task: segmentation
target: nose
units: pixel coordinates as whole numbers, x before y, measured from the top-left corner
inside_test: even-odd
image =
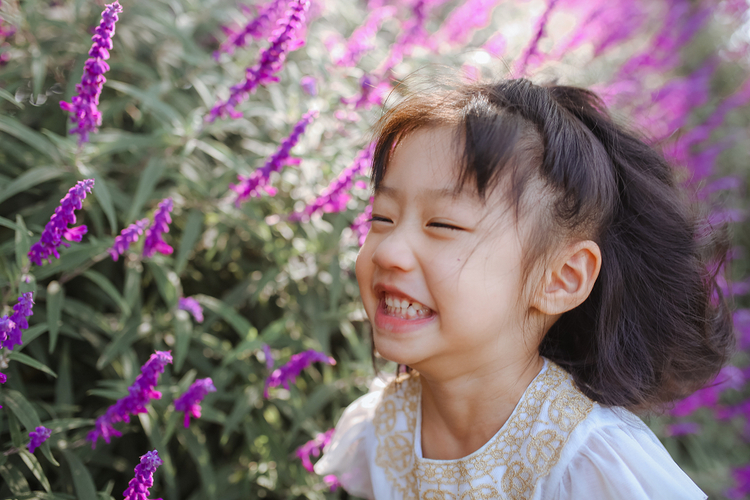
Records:
[[[411,271],[416,265],[417,260],[415,251],[416,239],[410,236],[406,226],[401,226],[394,229],[387,234],[383,235],[379,238],[375,238],[373,242],[375,246],[372,255],[372,260],[375,265],[385,270]]]

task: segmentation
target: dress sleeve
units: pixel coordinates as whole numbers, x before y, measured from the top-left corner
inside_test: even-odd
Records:
[[[381,398],[383,390],[386,384],[380,379],[376,379],[370,387],[370,392],[361,397],[348,406],[337,423],[335,432],[329,444],[324,448],[322,458],[315,464],[314,469],[317,475],[335,475],[345,490],[349,493],[356,496],[370,499],[374,497],[369,465],[369,434],[375,435],[372,422],[375,410]]]
[[[616,500],[701,500],[708,498],[673,460],[656,436],[641,423],[640,426],[627,427],[613,426],[595,430],[585,440],[569,464],[555,494],[551,495],[550,500],[569,500],[585,498]]]

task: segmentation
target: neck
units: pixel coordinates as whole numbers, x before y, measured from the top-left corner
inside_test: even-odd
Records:
[[[436,376],[419,372],[422,386],[422,421],[421,434],[423,458],[449,460],[465,457],[480,448],[496,434],[508,419],[528,386],[543,366],[543,361],[537,352],[528,357],[505,365],[496,362],[483,367],[472,367],[472,371],[446,376]]]

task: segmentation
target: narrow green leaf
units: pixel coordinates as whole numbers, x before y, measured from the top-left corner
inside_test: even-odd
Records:
[[[232,410],[227,417],[220,441],[222,444],[226,444],[231,433],[238,427],[240,423],[248,414],[251,409],[259,399],[260,395],[258,390],[254,387],[247,387],[243,395],[238,398]]]
[[[24,349],[31,342],[35,339],[40,336],[48,330],[48,323],[40,323],[30,327],[22,333],[22,342],[24,343],[16,348],[15,352],[19,352]]]
[[[205,437],[198,428],[197,426],[191,426],[187,429],[179,429],[179,435],[197,467],[200,475],[204,492],[207,498],[217,498],[217,485],[214,471],[211,464],[211,457],[205,445]]]
[[[92,281],[114,301],[123,313],[124,317],[129,317],[131,313],[130,307],[125,299],[113,284],[102,274],[92,270],[88,270],[81,275]]]
[[[192,326],[192,322],[187,312],[179,310],[177,310],[173,320],[173,327],[175,331],[174,360],[174,371],[179,373],[186,358],[190,344],[193,330]]]
[[[140,318],[131,319],[126,326],[106,347],[97,362],[96,367],[100,370],[106,366],[116,357],[129,348],[137,340],[138,329]]]
[[[38,100],[43,86],[47,71],[47,56],[43,53],[37,50],[32,50],[33,55],[31,64],[32,76],[32,83],[33,97]]]
[[[95,421],[94,419],[77,418],[72,418],[68,419],[56,419],[44,422],[42,425],[51,430],[53,434],[94,425]]]
[[[0,98],[1,98],[11,103],[17,107],[21,109],[25,108],[24,107],[23,104],[18,102],[12,94],[6,90],[2,88],[0,88]]]
[[[150,271],[155,280],[160,293],[166,304],[171,308],[176,306],[178,298],[180,295],[181,286],[179,278],[175,272],[169,270],[164,267],[149,260],[147,264]]]
[[[0,115],[0,131],[4,132],[24,142],[41,153],[58,162],[60,159],[57,149],[50,143],[48,139],[41,134],[24,125],[19,121],[6,115]]]
[[[136,191],[127,220],[127,224],[132,223],[138,216],[141,211],[143,206],[150,198],[154,190],[156,185],[162,176],[166,165],[163,159],[152,158],[149,162],[146,168],[139,178],[139,182]]]
[[[11,351],[8,355],[8,360],[14,360],[21,363],[36,369],[44,372],[56,378],[57,374],[45,365],[37,360],[25,354]]]
[[[20,470],[9,463],[0,466],[0,476],[2,476],[6,483],[12,494],[17,495],[22,495],[30,493],[30,489],[28,483]]]
[[[58,378],[55,385],[55,405],[69,406],[74,404],[73,395],[73,386],[69,348],[70,342],[64,340],[62,350],[58,355],[59,362],[58,367]]]
[[[19,213],[16,217],[16,224],[18,227],[15,234],[15,241],[16,263],[20,269],[26,269],[29,265],[28,253],[30,249],[29,231],[27,230],[22,216]]]
[[[135,86],[118,81],[107,79],[107,86],[112,88],[141,101],[144,111],[153,111],[154,116],[160,119],[165,123],[173,126],[181,122],[182,118],[178,111],[169,105],[160,100],[159,97],[152,92],[146,92]]]
[[[69,249],[62,254],[60,259],[55,259],[50,263],[45,264],[40,268],[36,268],[34,273],[38,280],[42,280],[61,272],[69,271],[78,267],[89,260],[106,251],[108,245],[102,242],[88,244],[80,243],[76,243]]]
[[[108,220],[112,234],[115,235],[117,232],[117,224],[115,210],[110,190],[107,183],[101,175],[94,173],[95,187],[93,192]]]
[[[60,177],[65,174],[65,171],[59,168],[51,167],[38,167],[28,171],[16,178],[4,187],[0,192],[0,203],[17,194],[25,191],[37,185],[50,180]],[[0,115],[0,121],[4,118]]]
[[[73,451],[63,449],[63,453],[70,469],[76,494],[79,500],[97,500],[97,494],[94,482],[88,470],[80,459]]]
[[[230,324],[235,331],[244,339],[253,331],[255,331],[250,322],[232,308],[216,298],[204,295],[199,295],[194,297],[204,306],[217,314]]]
[[[23,446],[24,442],[24,436],[21,430],[19,421],[15,415],[11,411],[8,415],[8,419],[9,429],[11,436],[11,440],[14,447],[19,448]]]
[[[47,322],[49,326],[49,333],[50,337],[49,348],[49,353],[54,352],[56,346],[60,325],[62,307],[64,300],[64,290],[57,281],[51,281],[47,288]]]
[[[2,394],[5,404],[9,409],[18,419],[28,432],[32,431],[37,427],[41,425],[41,421],[33,407],[20,392],[10,389],[5,389]]]
[[[190,211],[180,240],[180,244],[175,262],[175,272],[179,275],[182,273],[187,263],[189,256],[200,236],[203,222],[204,215],[198,208]]]
[[[0,226],[3,226],[12,229],[16,231],[22,230],[22,228],[10,220],[2,217],[0,217]],[[34,234],[30,231],[26,231],[29,236],[31,236]]]
[[[39,462],[34,455],[25,449],[19,449],[19,455],[20,457],[32,473],[42,485],[42,486],[47,492],[51,492],[50,484]]]

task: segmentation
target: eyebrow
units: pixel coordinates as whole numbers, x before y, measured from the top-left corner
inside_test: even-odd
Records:
[[[454,188],[434,188],[430,189],[424,189],[416,196],[421,199],[442,199],[446,198],[457,199],[463,194],[467,194],[472,198],[480,199],[479,195],[469,190],[457,190]],[[402,189],[381,184],[375,192],[388,198],[397,198]]]

